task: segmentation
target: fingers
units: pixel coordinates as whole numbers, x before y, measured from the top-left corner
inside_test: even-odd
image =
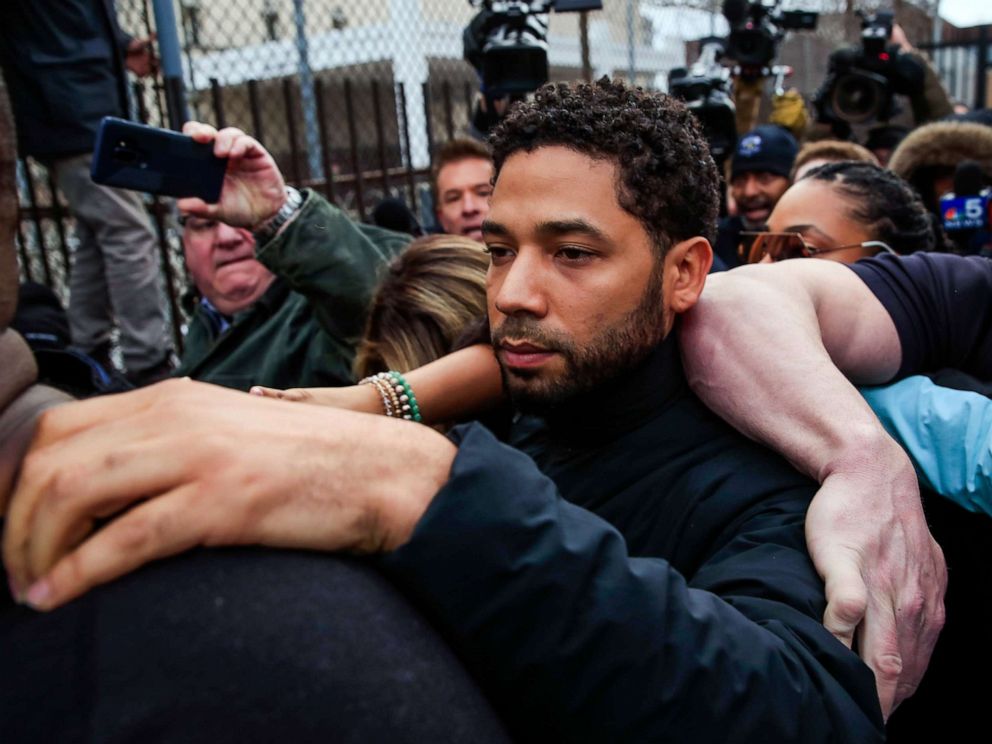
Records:
[[[214,153],[217,157],[228,158],[232,161],[237,161],[246,157],[263,155],[265,151],[259,143],[240,129],[229,127],[217,132]]]
[[[826,628],[836,637],[849,648],[853,648],[855,631],[865,615],[868,601],[868,592],[857,561],[853,554],[843,553],[826,560],[829,570],[825,572],[825,582],[827,605],[823,621]]]
[[[896,607],[898,646],[902,659],[902,673],[895,691],[894,707],[915,692],[925,672],[945,619],[943,600],[947,580],[946,567],[941,549],[930,537],[930,562],[920,560],[923,568],[915,581],[903,583]]]
[[[896,610],[891,603],[891,597],[883,597],[884,604],[875,604],[867,615],[860,636],[860,656],[873,672],[883,716],[887,719],[894,707],[903,673],[903,660],[900,652],[897,628]]]
[[[153,413],[153,406],[161,401],[171,406],[178,393],[189,389],[189,382],[171,381],[133,392],[66,405],[42,416],[30,451],[24,462],[11,499],[3,535],[3,558],[13,585],[22,590],[53,562],[64,547],[78,540],[92,528],[92,518],[115,512],[128,503],[123,494],[135,494],[130,500],[142,497],[161,487],[164,467],[174,467],[181,462],[174,454],[167,456],[153,445],[140,450],[137,443],[155,441],[162,423],[160,414]],[[43,537],[39,538],[33,532],[42,529]]]
[[[59,559],[92,531],[94,518],[101,519],[115,514],[139,501],[167,490],[184,481],[185,470],[182,458],[169,453],[158,440],[152,439],[136,443],[128,441],[131,437],[130,427],[121,426],[115,443],[109,434],[101,439],[110,452],[101,463],[95,455],[88,458],[99,463],[96,472],[89,474],[84,482],[68,483],[63,478],[56,481],[33,511],[29,538],[20,549],[25,552],[28,575],[16,577],[18,581],[31,581],[47,572]],[[88,457],[81,446],[52,454],[59,461]]]
[[[183,133],[198,142],[203,143],[214,142],[214,154],[218,157],[236,160],[249,155],[257,155],[264,151],[259,142],[234,126],[218,130],[208,124],[190,121],[185,123],[183,127]]]
[[[208,203],[196,197],[177,198],[176,205],[181,213],[194,215],[198,217],[211,218],[215,218],[218,209],[218,205]]]
[[[186,524],[183,515],[191,509],[197,487],[189,485],[147,502],[111,522],[73,551],[61,558],[47,574],[28,589],[24,600],[37,610],[50,610],[67,602],[96,586],[113,580],[149,562],[182,552],[202,543],[202,533]]]
[[[278,399],[283,399],[284,397],[285,391],[281,389],[277,389],[260,386],[252,386],[249,390],[249,394],[257,396]]]
[[[260,386],[253,386],[249,391],[250,394],[262,397],[278,399],[294,402],[307,402],[313,397],[311,393],[305,389],[287,389],[283,390],[279,389],[268,388]]]
[[[217,129],[208,124],[192,121],[187,121],[182,128],[182,133],[197,142],[204,143],[210,142],[217,136]]]

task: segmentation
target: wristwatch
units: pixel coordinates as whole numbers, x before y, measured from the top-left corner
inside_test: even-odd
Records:
[[[286,200],[282,207],[270,218],[252,231],[256,245],[261,246],[272,240],[282,226],[286,224],[300,209],[303,203],[303,197],[297,189],[291,186],[285,186]]]

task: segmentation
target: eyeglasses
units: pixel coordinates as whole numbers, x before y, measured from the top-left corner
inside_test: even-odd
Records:
[[[747,263],[758,263],[767,255],[773,261],[777,261],[796,258],[823,257],[828,254],[853,248],[874,249],[873,255],[883,252],[895,254],[894,250],[883,241],[867,241],[828,248],[819,248],[808,243],[802,233],[746,232],[741,232],[742,237],[749,237],[753,240],[747,253]],[[745,249],[742,244],[742,256]]]
[[[178,222],[183,228],[194,233],[203,233],[211,231],[218,225],[216,220],[199,217],[187,214],[179,215]]]

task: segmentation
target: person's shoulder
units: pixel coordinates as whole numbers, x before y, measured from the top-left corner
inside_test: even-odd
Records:
[[[922,251],[906,255],[883,254],[857,261],[849,267],[872,289],[882,283],[890,285],[896,284],[917,289],[945,285],[955,286],[962,282],[992,282],[992,259],[982,256],[964,256],[953,254]]]
[[[707,407],[694,393],[687,392],[672,409],[669,420],[684,437],[687,432],[696,451],[694,457],[686,463],[691,470],[697,470],[713,483],[716,492],[742,504],[756,503],[772,495],[807,501],[813,497],[817,487],[815,482],[795,469],[785,458],[772,450],[744,436]]]
[[[984,256],[947,253],[927,251],[918,251],[913,253],[901,255],[885,253],[862,259],[850,266],[856,271],[867,268],[891,272],[896,271],[909,274],[938,271],[992,271],[992,259]]]
[[[402,250],[412,242],[414,236],[404,233],[397,232],[381,227],[366,223],[357,223],[359,232],[367,239],[381,248],[397,253]]]

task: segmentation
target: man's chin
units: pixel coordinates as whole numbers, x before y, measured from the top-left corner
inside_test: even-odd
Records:
[[[522,413],[541,416],[549,414],[567,402],[574,394],[558,377],[550,376],[540,370],[524,369],[511,369],[501,366],[503,386],[515,409]]]

